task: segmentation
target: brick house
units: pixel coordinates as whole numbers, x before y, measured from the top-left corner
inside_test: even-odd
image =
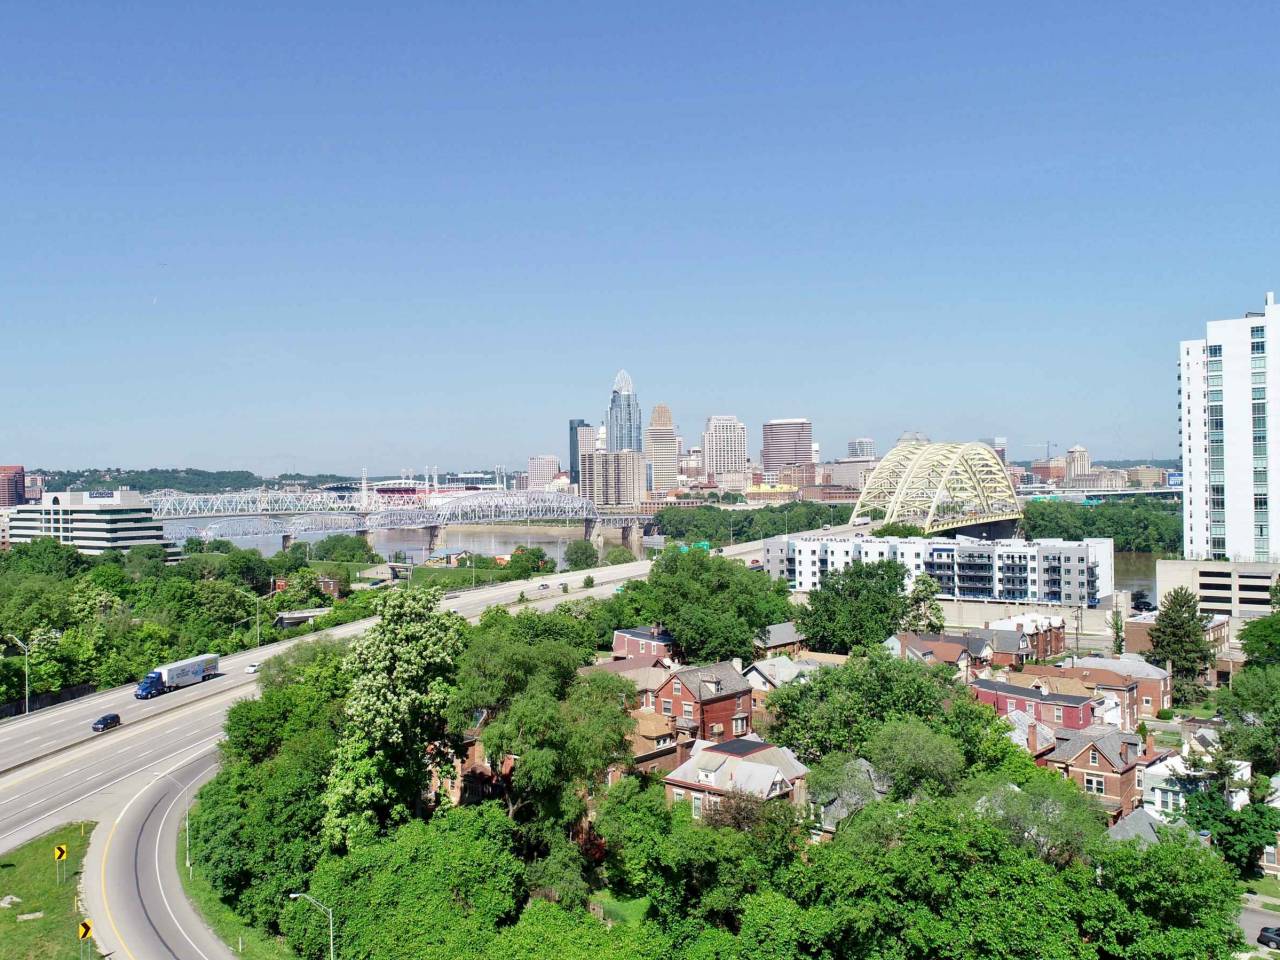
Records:
[[[1158,710],[1172,707],[1172,681],[1170,673],[1163,668],[1153,665],[1136,655],[1127,655],[1114,658],[1093,656],[1073,658],[1062,663],[1063,669],[1075,668],[1093,670],[1106,670],[1136,680],[1138,684],[1138,714],[1140,718],[1154,718]]]
[[[1242,654],[1230,649],[1230,618],[1223,614],[1215,614],[1210,617],[1204,628],[1204,636],[1215,656],[1215,665],[1206,669],[1202,677],[1203,682],[1210,688],[1229,686],[1235,674],[1243,667],[1244,659]],[[1151,650],[1150,632],[1158,614],[1151,612],[1133,616],[1126,620],[1124,626],[1124,650],[1126,654],[1142,655]]]
[[[766,710],[766,701],[768,696],[782,685],[793,682],[804,682],[810,675],[819,671],[823,667],[818,662],[806,659],[793,659],[785,655],[776,655],[757,661],[743,671],[744,678],[752,688],[751,699],[753,710],[758,714],[763,714]]]
[[[949,637],[943,634],[920,634],[908,631],[902,631],[884,642],[885,648],[895,657],[917,661],[927,665],[946,664],[956,671],[957,678],[967,681],[974,674],[971,668],[971,657],[968,646],[963,637]]]
[[[616,629],[613,634],[612,651],[613,659],[618,660],[632,659],[636,657],[657,657],[661,659],[674,659],[675,644],[673,638],[658,625],[647,628]]]
[[[1145,742],[1135,734],[1125,733],[1110,725],[1098,724],[1078,730],[1059,730],[1055,749],[1038,762],[1045,766],[1055,768],[1100,802],[1113,823],[1143,805],[1143,780],[1147,767],[1168,755],[1171,751],[1156,751],[1151,734]]]
[[[1023,667],[1018,683],[1040,682],[1057,683],[1068,681],[1078,684],[1081,692],[1101,699],[1105,705],[1097,717],[1100,721],[1113,724],[1128,732],[1134,731],[1139,723],[1141,702],[1137,678],[1104,669],[1091,667],[1069,667],[1028,664]]]
[[[996,633],[1004,633],[1024,637],[1032,659],[1043,660],[1063,654],[1066,649],[1066,632],[1065,621],[1062,616],[1028,613],[1006,618],[988,623],[987,628]]]
[[[766,800],[785,800],[804,810],[809,805],[806,778],[809,771],[789,749],[769,744],[752,734],[717,744],[699,740],[680,744],[685,755],[680,764],[663,779],[668,802],[691,801],[694,818],[701,819],[706,811],[731,793],[744,793]]]
[[[968,685],[980,701],[993,707],[999,716],[1006,717],[1014,711],[1022,711],[1037,721],[1067,730],[1085,729],[1095,722],[1095,711],[1102,707],[1101,701],[1089,696],[1054,692],[993,680],[975,679]]]
[[[678,732],[683,735],[699,739],[717,742],[751,733],[751,686],[742,675],[740,661],[727,661],[698,667],[688,667],[673,671],[655,693],[657,713],[673,718]]]

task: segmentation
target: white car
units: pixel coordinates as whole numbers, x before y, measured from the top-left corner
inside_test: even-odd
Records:
[[[262,664],[258,662],[253,662],[246,666],[244,670],[245,674],[257,674],[260,670]]]

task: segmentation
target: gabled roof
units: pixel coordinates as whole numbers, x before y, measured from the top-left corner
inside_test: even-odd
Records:
[[[970,686],[998,694],[1016,696],[1021,698],[1075,706],[1080,706],[1092,702],[1093,697],[1061,693],[1054,693],[995,680],[977,679],[970,681]]]
[[[757,645],[766,649],[770,649],[797,644],[801,641],[793,621],[770,625],[766,629],[766,638],[761,641],[757,641]]]
[[[1122,770],[1129,766],[1142,754],[1142,740],[1135,734],[1121,733],[1117,727],[1107,724],[1095,724],[1079,730],[1060,730],[1058,734],[1058,745],[1046,758],[1051,761],[1073,762],[1085,749],[1096,749],[1116,770]]]
[[[713,788],[722,792],[741,791],[765,798],[790,791],[796,780],[807,775],[808,770],[789,749],[764,742],[753,734],[719,743],[694,740],[691,757],[665,777],[668,781]]]
[[[582,674],[594,672],[602,672],[622,674],[646,668],[662,667],[663,659],[660,655],[652,654],[647,654],[623,659],[600,661],[577,668],[577,673]]]
[[[1151,813],[1144,807],[1140,807],[1118,821],[1108,829],[1107,833],[1111,839],[1119,841],[1136,839],[1145,844],[1158,842],[1157,828],[1170,828],[1192,832],[1184,820],[1180,819],[1167,823]]]
[[[751,686],[734,666],[731,662],[724,661],[703,666],[683,668],[674,675],[697,702],[750,692]]]
[[[1064,694],[1087,697],[1092,697],[1091,692],[1084,682],[1075,678],[1032,673],[1007,672],[1007,682],[1016,686],[1030,688],[1037,688],[1047,693]]]
[[[792,660],[784,655],[760,660],[750,665],[743,674],[754,672],[760,675],[768,685],[775,688],[792,681],[803,678],[821,669],[823,665],[813,660],[802,659]]]
[[[1140,658],[1129,655],[1113,658],[1096,657],[1092,656],[1075,658],[1074,661],[1065,661],[1066,665],[1109,670],[1127,676],[1161,680],[1167,679],[1169,675],[1167,671]]]

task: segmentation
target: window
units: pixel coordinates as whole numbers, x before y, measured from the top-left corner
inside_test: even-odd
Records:
[[[1222,345],[1218,344],[1209,345],[1207,355],[1212,358],[1220,358],[1222,355]]]
[[[703,798],[701,794],[694,793],[692,797],[692,814],[695,819],[701,819],[702,813],[702,806]]]
[[[1006,708],[1007,712],[1015,711],[1016,707],[1016,701],[1010,698],[1006,700]]]
[[[1100,776],[1086,775],[1084,779],[1084,786],[1085,792],[1100,795],[1105,794],[1105,782],[1104,778]]]
[[[684,799],[685,795],[685,791],[681,789],[673,789],[673,799],[678,802]]]
[[[664,715],[671,716],[673,712],[672,699],[662,699],[662,712]]]
[[[706,770],[698,770],[698,779],[700,784],[713,784],[713,775],[712,771]]]
[[[1251,326],[1250,338],[1256,340],[1265,338],[1265,325],[1258,325],[1256,326]]]
[[[733,720],[733,734],[736,736],[740,736],[746,733],[746,717],[735,717]]]
[[[1096,749],[1090,749],[1089,762],[1091,766],[1097,766],[1099,762],[1099,755]]]
[[[1057,723],[1061,723],[1063,719],[1063,708],[1060,706],[1054,706],[1054,721]]]
[[[1149,697],[1143,697],[1142,699],[1143,707],[1149,709],[1152,704],[1152,699]]]
[[[678,696],[682,694],[682,689],[681,684],[678,678],[673,679],[673,684],[672,691],[674,696]]]
[[[693,705],[690,703],[684,703],[682,706],[682,716],[686,719],[693,719]]]

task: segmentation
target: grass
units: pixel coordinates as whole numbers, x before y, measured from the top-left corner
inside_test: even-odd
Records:
[[[22,901],[0,911],[0,960],[78,960],[82,948],[76,936],[77,925],[85,916],[77,907],[79,874],[94,823],[73,823],[46,834],[0,857],[0,898],[10,895],[20,897]],[[67,844],[68,854],[61,883],[56,882],[53,846],[61,843]],[[18,914],[43,912],[43,918],[18,923]],[[93,947],[90,955],[100,956]]]
[[[378,564],[361,562],[327,561],[316,560],[309,562],[308,566],[319,574],[329,576],[334,576],[344,571],[352,581],[359,579],[359,575],[365,570]]]
[[[238,956],[253,960],[297,960],[297,955],[283,939],[272,936],[244,922],[222,899],[206,878],[199,873],[198,865],[193,877],[189,876],[185,863],[185,854],[180,831],[174,852],[184,892],[195,909],[214,933]]]
[[[1250,893],[1280,899],[1280,879],[1273,877],[1264,877],[1247,881],[1246,887]]]
[[[439,567],[415,566],[412,572],[412,583],[418,585],[436,585],[447,589],[458,588],[470,588],[473,583],[480,585],[497,582],[501,571],[453,567]]]
[[[650,902],[648,897],[642,897],[631,899],[618,899],[610,892],[606,890],[593,895],[592,900],[600,904],[605,920],[612,923],[639,924],[645,917],[648,911]]]
[[[1182,739],[1181,734],[1174,732],[1164,731],[1154,731],[1154,739],[1156,747],[1171,749],[1180,747],[1182,743]]]

